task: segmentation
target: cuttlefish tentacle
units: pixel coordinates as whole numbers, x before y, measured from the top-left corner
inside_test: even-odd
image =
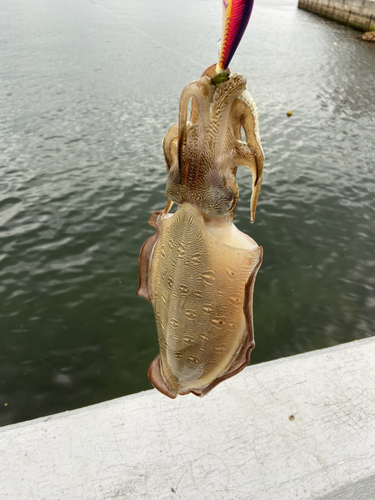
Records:
[[[241,127],[245,133],[247,149],[243,147],[241,151],[237,152],[240,146],[237,146],[237,151],[232,152],[234,161],[237,165],[241,165],[249,168],[252,171],[253,181],[251,203],[251,222],[254,222],[256,207],[260,191],[262,180],[262,176],[264,161],[264,155],[260,139],[258,120],[258,112],[254,100],[246,89],[233,104],[231,114],[232,128],[237,140],[241,141]]]
[[[215,134],[215,139],[217,143],[222,143],[223,135],[224,134],[229,132],[233,134],[232,130],[228,126],[228,120],[230,115],[232,103],[234,102],[236,98],[240,96],[246,87],[246,80],[242,75],[232,74],[228,83],[219,85],[215,93],[212,105],[212,115],[211,122],[213,131]]]
[[[232,152],[233,166],[243,166],[247,167],[251,170],[253,177],[253,184],[251,204],[251,222],[254,222],[256,206],[260,191],[264,161],[264,155],[260,138],[258,120],[258,114],[255,102],[247,90],[244,88],[234,101],[230,110],[231,130],[233,136],[236,140],[241,141],[241,128],[244,129],[247,147],[242,143],[242,148],[235,144]],[[213,77],[215,73],[215,64],[206,69],[203,75],[207,75]],[[218,138],[218,144],[222,144],[222,136]],[[224,132],[224,126],[221,131]]]
[[[174,124],[168,131],[164,138],[163,143],[163,150],[166,162],[167,168],[167,172],[169,172],[173,164],[178,164],[178,124]]]
[[[207,127],[209,120],[211,101],[214,91],[214,89],[208,77],[203,77],[203,78],[186,86],[182,93],[180,102],[178,134],[178,153],[180,166],[183,164],[182,157],[187,137],[187,124],[188,106],[190,99],[194,98],[194,104],[197,109],[197,111],[193,119],[198,122],[199,126],[198,133],[198,143],[197,150],[199,155],[201,151]]]
[[[232,159],[233,165],[238,166],[244,166],[248,168],[252,173],[253,183],[251,200],[250,204],[251,222],[254,222],[255,216],[256,207],[260,191],[261,184],[262,180],[262,175],[258,168],[259,164],[256,160],[256,154],[253,148],[246,144],[239,142],[233,147],[232,153]]]

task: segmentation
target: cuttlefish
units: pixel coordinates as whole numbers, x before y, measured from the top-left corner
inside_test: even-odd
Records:
[[[157,230],[144,244],[141,250],[139,263],[140,279],[138,294],[151,302],[155,315],[160,353],[151,363],[148,374],[153,385],[164,394],[172,398],[188,393],[203,396],[219,383],[241,371],[249,362],[254,343],[252,310],[254,282],[262,260],[262,250],[252,238],[238,230],[233,222],[239,195],[236,179],[237,167],[241,165],[250,169],[253,181],[250,207],[251,221],[254,221],[257,202],[261,185],[264,157],[260,141],[256,105],[246,89],[246,80],[243,76],[227,71],[225,77],[215,78],[215,64],[206,70],[200,79],[187,85],[181,94],[178,123],[169,129],[162,143],[168,174],[166,193],[168,201],[165,209],[154,213],[148,223]],[[178,207],[176,213],[168,213],[175,202]]]

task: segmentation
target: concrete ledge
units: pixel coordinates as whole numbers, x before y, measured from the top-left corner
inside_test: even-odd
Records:
[[[370,338],[331,348],[249,367],[235,377],[223,383],[205,398],[186,396],[173,401],[152,390],[82,409],[0,428],[0,498],[16,500],[188,499],[285,500],[300,499],[341,500],[373,500],[375,488],[375,338]]]
[[[338,22],[352,27],[361,31],[370,31],[375,30],[375,0],[298,0],[298,7],[302,9],[334,20]]]

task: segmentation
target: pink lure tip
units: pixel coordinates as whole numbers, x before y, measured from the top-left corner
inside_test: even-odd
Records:
[[[241,40],[250,18],[253,6],[254,0],[223,0],[223,23],[221,47],[218,65],[217,66],[217,72],[221,72],[228,68],[230,62]]]

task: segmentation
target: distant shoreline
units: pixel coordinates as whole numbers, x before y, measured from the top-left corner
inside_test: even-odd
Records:
[[[375,31],[375,0],[310,0],[298,0],[298,8],[302,9],[336,21],[343,24],[363,32]]]

